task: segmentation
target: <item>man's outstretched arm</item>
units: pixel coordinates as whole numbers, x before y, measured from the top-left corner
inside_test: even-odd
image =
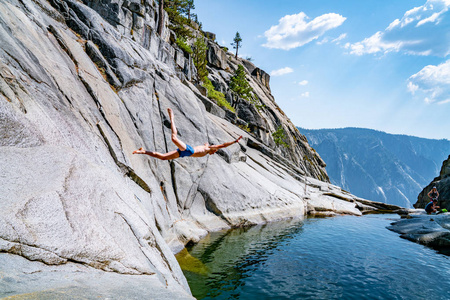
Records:
[[[238,142],[242,137],[241,135],[239,138],[234,141],[230,142],[228,142],[218,145],[210,145],[210,148],[214,149],[218,149],[227,147],[233,144]]]

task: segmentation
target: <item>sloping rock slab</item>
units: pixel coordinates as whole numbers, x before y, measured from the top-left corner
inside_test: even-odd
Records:
[[[113,272],[106,272],[93,268],[73,263],[57,266],[52,266],[37,262],[32,262],[20,256],[3,253],[0,253],[0,298],[12,299],[58,299],[62,300],[77,299],[158,299],[165,300],[180,299],[195,299],[184,289],[175,286],[169,288],[158,279],[156,275],[126,275]]]
[[[450,213],[446,213],[439,215],[417,215],[393,223],[386,228],[400,234],[402,238],[431,247],[447,255],[450,255]]]

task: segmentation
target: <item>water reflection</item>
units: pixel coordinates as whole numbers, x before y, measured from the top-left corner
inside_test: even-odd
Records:
[[[301,233],[303,223],[302,219],[297,219],[257,226],[247,227],[212,233],[197,244],[187,247],[185,252],[177,255],[178,260],[189,281],[193,295],[198,299],[211,298],[226,294],[231,299],[238,297],[238,293],[232,292],[246,283],[244,279],[249,276],[271,256],[283,241],[289,241],[292,237]],[[187,259],[186,252],[193,258]],[[202,266],[199,265],[198,261],[202,261]]]
[[[199,299],[357,299],[449,299],[447,289],[450,282],[450,262],[449,258],[423,246],[401,239],[397,234],[386,229],[394,216],[339,217],[327,219],[315,219],[295,220],[213,233],[199,243],[187,248],[186,253],[177,256],[195,297]]]

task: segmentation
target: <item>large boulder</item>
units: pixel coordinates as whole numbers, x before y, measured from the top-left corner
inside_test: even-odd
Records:
[[[270,91],[270,84],[269,86],[270,79],[270,75],[268,74],[264,71],[259,68],[255,68],[252,72],[251,74],[256,77],[256,81],[257,80]]]
[[[221,69],[225,69],[227,65],[227,57],[226,52],[217,45],[217,44],[210,40],[208,40],[207,43],[208,48],[207,53],[207,57],[208,63],[217,68]]]

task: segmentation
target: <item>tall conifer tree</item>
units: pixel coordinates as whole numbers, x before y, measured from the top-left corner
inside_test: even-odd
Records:
[[[235,38],[233,40],[234,42],[230,44],[232,45],[235,50],[236,48],[236,53],[235,57],[237,60],[238,56],[238,52],[240,45],[241,47],[242,38],[240,36],[239,32],[236,32]]]
[[[161,37],[163,28],[164,20],[164,0],[159,0],[159,14],[158,23],[157,32]]]

